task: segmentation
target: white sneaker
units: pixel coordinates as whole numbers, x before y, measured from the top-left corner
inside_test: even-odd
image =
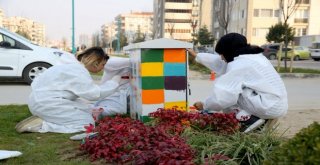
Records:
[[[85,139],[83,138],[90,137],[88,138],[93,137],[98,133],[96,132],[92,132],[90,133],[85,133],[77,134],[73,136],[70,137],[70,140],[76,140],[74,141]]]
[[[15,127],[16,131],[20,133],[27,132],[39,132],[40,128],[41,129],[43,121],[42,119],[36,116],[33,116],[29,117],[25,119],[18,123]]]

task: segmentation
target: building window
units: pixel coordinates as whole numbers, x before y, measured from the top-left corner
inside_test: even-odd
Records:
[[[294,23],[308,23],[308,19],[309,11],[304,9],[300,10],[297,10],[295,13]]]
[[[165,19],[165,22],[168,23],[189,23],[192,21],[189,19]]]
[[[259,9],[254,9],[254,17],[259,17]]]
[[[192,0],[165,0],[165,2],[169,2],[182,3],[192,3]]]
[[[165,12],[168,13],[190,13],[193,11],[190,9],[165,9]]]
[[[307,29],[305,28],[297,28],[295,30],[296,32],[296,36],[300,36],[307,35]]]
[[[260,16],[263,17],[272,17],[273,15],[273,10],[271,9],[261,9],[261,11]]]
[[[241,13],[241,18],[245,18],[245,10],[242,10]]]
[[[267,34],[269,30],[268,28],[253,28],[252,31],[252,36],[257,37],[266,37]]]
[[[298,4],[309,4],[310,3],[309,0],[296,0],[295,3]]]
[[[280,10],[274,10],[274,17],[279,17],[280,15]]]

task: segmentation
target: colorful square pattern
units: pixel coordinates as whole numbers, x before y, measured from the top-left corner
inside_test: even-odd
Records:
[[[145,116],[148,111],[148,113],[158,110],[156,109],[150,109],[151,107],[166,108],[172,109],[173,108],[177,108],[181,110],[187,110],[187,69],[186,56],[185,49],[141,49],[141,62],[140,66],[141,86],[142,113],[141,115]],[[157,106],[161,105],[161,107]]]

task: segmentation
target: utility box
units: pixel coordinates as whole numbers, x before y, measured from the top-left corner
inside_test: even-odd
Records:
[[[169,39],[163,38],[134,44],[124,47],[124,50],[129,52],[130,60],[132,68],[131,88],[132,87],[130,98],[130,112],[131,118],[138,119],[144,122],[149,121],[149,113],[154,112],[159,108],[170,109],[175,108],[181,110],[188,110],[188,57],[186,48],[191,48],[194,46],[190,43]]]

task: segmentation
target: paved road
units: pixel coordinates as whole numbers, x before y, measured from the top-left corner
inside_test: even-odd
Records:
[[[288,92],[289,105],[289,109],[292,110],[316,109],[320,109],[320,77],[316,78],[283,78]],[[22,83],[0,83],[0,105],[9,104],[26,104],[29,95],[31,90],[29,86]],[[212,85],[212,81],[206,80],[192,79],[191,81],[190,79],[191,95],[189,98],[191,104],[197,101],[204,99],[209,95],[210,91],[210,86]]]
[[[320,70],[320,61],[308,60],[301,60],[299,61],[293,61],[293,67],[296,68],[304,68],[311,69]],[[273,66],[277,66],[277,60],[270,60],[273,65]],[[285,67],[284,66],[284,61],[281,61],[281,66]],[[287,65],[289,68],[290,64],[290,61],[287,61]]]
[[[283,79],[285,83],[288,94],[289,106],[289,110],[294,110],[315,109],[319,109],[320,111],[320,78],[283,78]],[[205,99],[205,97],[209,95],[210,91],[210,86],[212,85],[210,81],[202,80],[191,80],[190,85],[192,90],[191,91],[190,101],[193,102],[203,99]]]

